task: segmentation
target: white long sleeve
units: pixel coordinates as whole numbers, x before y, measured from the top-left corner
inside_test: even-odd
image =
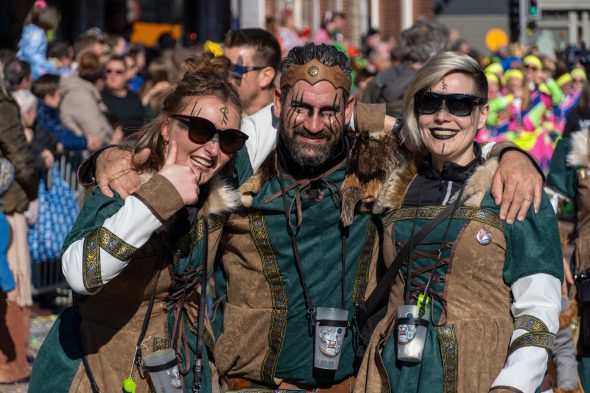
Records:
[[[548,355],[547,349],[539,345],[549,344],[551,348],[556,333],[559,328],[559,317],[561,305],[561,283],[557,278],[548,274],[540,273],[520,278],[511,287],[514,299],[512,310],[513,318],[535,328],[518,328],[514,330],[511,339],[511,348],[517,339],[526,334],[530,334],[519,341],[524,345],[510,353],[504,367],[492,385],[492,387],[506,386],[518,389],[524,393],[533,393],[540,386],[547,367]],[[544,326],[548,330],[543,333]],[[537,334],[530,335],[531,331]]]
[[[269,104],[252,115],[243,117],[241,125],[241,131],[250,136],[246,142],[246,148],[249,154],[250,162],[254,172],[256,171],[276,146],[277,131],[278,125],[278,119],[273,116],[273,104]]]
[[[129,196],[119,211],[105,220],[103,224],[84,238],[76,241],[69,246],[62,257],[62,269],[67,282],[74,291],[81,294],[93,294],[115,277],[127,266],[128,262],[134,251],[144,245],[155,231],[163,225],[159,220],[141,200],[133,196]],[[95,249],[99,254],[89,258],[89,253],[84,250],[86,243],[87,249]]]

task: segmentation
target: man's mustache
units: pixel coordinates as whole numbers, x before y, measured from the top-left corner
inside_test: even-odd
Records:
[[[309,139],[325,139],[330,140],[332,137],[332,133],[325,129],[319,132],[311,132],[306,129],[303,127],[299,127],[293,130],[293,136],[302,136]]]

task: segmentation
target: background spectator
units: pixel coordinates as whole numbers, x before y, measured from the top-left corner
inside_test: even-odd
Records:
[[[46,73],[57,73],[57,67],[47,59],[47,39],[46,35],[47,31],[56,29],[58,22],[58,11],[52,6],[48,6],[45,0],[37,0],[25,19],[23,32],[18,47],[17,57],[21,60],[26,61],[31,65],[32,70],[33,80]]]
[[[37,198],[38,190],[38,173],[35,167],[33,154],[26,140],[20,120],[18,105],[3,87],[3,75],[0,71],[0,155],[8,159],[15,167],[15,180],[9,190],[0,197],[0,209],[7,217],[12,235],[7,254],[9,265],[16,283],[15,289],[4,295],[6,301],[0,301],[0,365],[0,383],[7,383],[21,380],[30,376],[30,367],[27,361],[28,342],[30,326],[30,307],[32,303],[31,284],[31,264],[27,241],[27,226],[24,215],[30,202]]]
[[[59,90],[60,77],[56,75],[47,74],[40,77],[33,85],[32,91],[38,99],[37,106],[37,115],[39,123],[45,127],[45,129],[57,139],[58,143],[62,145],[63,149],[70,151],[81,151],[87,148],[87,140],[85,136],[76,134],[65,126],[61,120],[59,106],[62,100],[62,96]],[[93,146],[95,150],[98,147]]]
[[[127,86],[129,79],[128,69],[124,58],[120,57],[113,57],[106,63],[105,70],[106,77],[105,82],[105,87],[102,93],[102,97],[109,111],[116,115],[121,122],[125,135],[128,135],[138,130],[143,125],[144,117],[144,112],[142,103],[137,93],[130,90]]]
[[[12,92],[21,89],[30,90],[32,86],[32,82],[31,67],[27,62],[23,61],[14,58],[5,65],[4,69],[4,73],[5,77],[4,81],[8,90]]]
[[[107,111],[97,87],[101,82],[103,74],[98,55],[92,51],[86,51],[80,57],[77,75],[62,78],[60,82],[60,92],[63,98],[60,107],[62,123],[78,135],[84,135],[88,140],[88,150],[94,150],[100,146],[110,144],[113,139],[113,131],[103,113]]]

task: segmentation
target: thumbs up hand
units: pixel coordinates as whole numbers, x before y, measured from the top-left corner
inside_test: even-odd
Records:
[[[200,179],[201,173],[194,171],[191,167],[183,165],[176,164],[177,154],[178,151],[176,142],[171,140],[169,143],[169,147],[164,165],[158,173],[170,181],[174,186],[180,195],[186,205],[190,205],[194,204],[198,201],[199,193],[199,187],[198,183]]]

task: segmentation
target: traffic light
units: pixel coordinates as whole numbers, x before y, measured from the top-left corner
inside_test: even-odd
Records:
[[[529,0],[529,15],[530,17],[535,19],[539,17],[539,13],[538,0]]]
[[[520,33],[520,19],[519,0],[508,0],[509,25],[510,37],[510,42],[514,43],[518,42]]]

